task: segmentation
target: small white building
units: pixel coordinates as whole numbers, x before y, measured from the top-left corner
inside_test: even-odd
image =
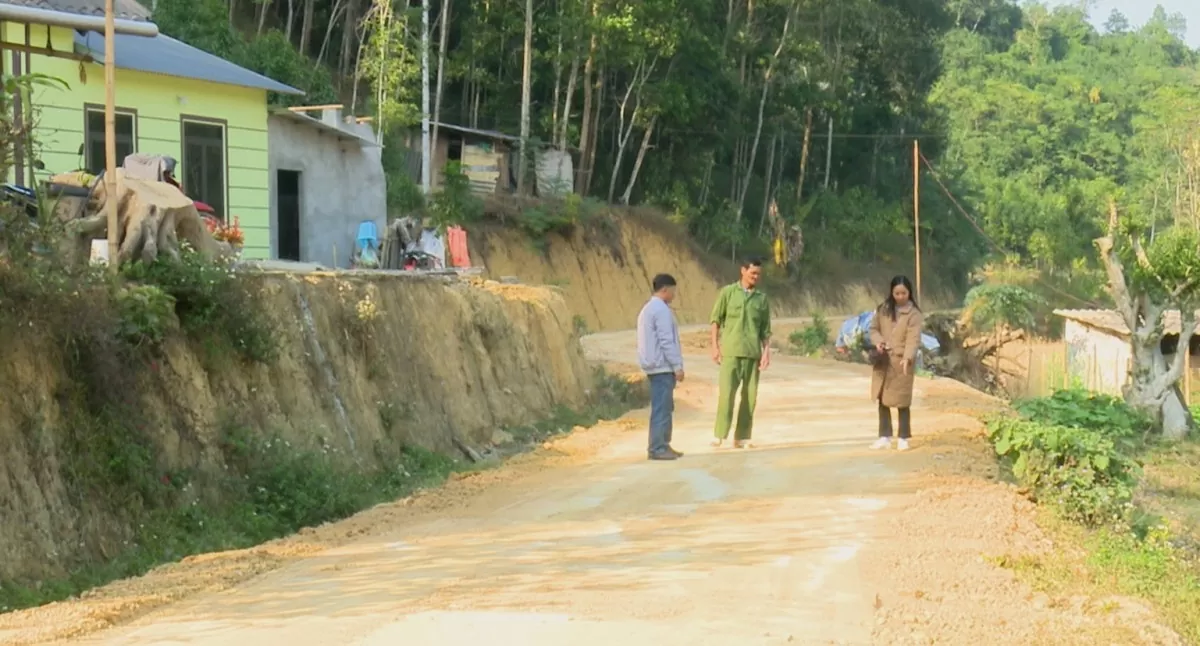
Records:
[[[1080,310],[1058,309],[1053,312],[1065,320],[1064,339],[1066,350],[1067,373],[1071,384],[1081,386],[1090,391],[1120,396],[1129,378],[1131,364],[1130,331],[1119,313],[1111,310]],[[1164,312],[1162,348],[1164,355],[1173,356],[1178,345],[1181,324],[1179,311]],[[1195,356],[1198,336],[1191,336],[1191,355]]]

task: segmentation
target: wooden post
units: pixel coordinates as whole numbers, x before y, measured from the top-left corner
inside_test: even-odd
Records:
[[[1070,388],[1070,367],[1069,346],[1065,340],[1062,344],[1063,352],[1063,360],[1062,364],[1063,370],[1063,384],[1062,388],[1065,390]]]
[[[119,236],[118,187],[116,172],[115,119],[115,51],[114,0],[105,0],[105,59],[104,63],[105,79],[105,178],[107,201],[107,225],[108,265],[111,272],[116,273],[118,269]]]
[[[915,284],[917,303],[923,303],[922,296],[921,265],[919,222],[919,191],[920,163],[919,140],[914,139],[913,151],[914,167],[914,197],[914,229],[915,251]]]
[[[1026,397],[1034,393],[1035,386],[1034,375],[1034,351],[1032,341],[1027,341],[1027,355],[1025,385],[1025,391]]]

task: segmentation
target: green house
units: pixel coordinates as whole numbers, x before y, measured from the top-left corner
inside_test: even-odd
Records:
[[[118,162],[133,152],[168,155],[179,161],[176,174],[190,197],[208,204],[224,219],[238,218],[245,233],[245,257],[269,258],[271,244],[268,163],[268,92],[298,95],[302,92],[157,32],[146,9],[132,0],[116,0],[118,32],[114,39],[115,57],[116,146]],[[40,88],[32,96],[37,173],[47,175],[81,169],[98,172],[104,169],[104,0],[0,0],[0,44],[5,74],[35,73],[61,80],[67,88]],[[8,180],[24,185],[32,184],[24,173],[29,161],[19,159]]]

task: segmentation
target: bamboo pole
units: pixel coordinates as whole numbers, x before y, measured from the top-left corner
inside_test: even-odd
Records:
[[[914,185],[914,229],[915,251],[915,267],[916,295],[918,303],[923,303],[922,296],[921,265],[919,222],[919,191],[920,161],[919,140],[914,139],[913,145],[914,175],[913,179]]]
[[[114,0],[105,0],[105,59],[104,63],[105,81],[105,178],[107,201],[107,230],[108,264],[110,271],[114,273],[118,270],[118,227],[119,223],[118,208],[118,185],[116,173],[115,94],[115,47]]]

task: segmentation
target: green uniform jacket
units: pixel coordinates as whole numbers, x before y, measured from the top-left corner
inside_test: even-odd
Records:
[[[766,295],[759,290],[747,291],[738,282],[725,287],[720,291],[712,311],[710,322],[719,326],[720,334],[720,349],[723,357],[761,358],[763,344],[771,336],[771,318],[769,305]]]

